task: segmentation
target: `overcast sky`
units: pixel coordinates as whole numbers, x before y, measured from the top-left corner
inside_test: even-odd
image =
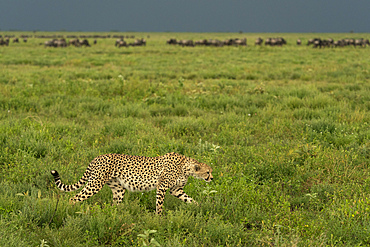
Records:
[[[16,30],[23,31],[87,31],[91,32],[100,31],[175,32],[312,32],[347,32],[352,31],[366,33],[370,32],[370,0],[222,0],[102,0],[63,0],[59,1],[47,0],[0,0],[0,31]]]

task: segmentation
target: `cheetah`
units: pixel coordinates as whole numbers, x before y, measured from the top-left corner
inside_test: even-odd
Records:
[[[80,189],[86,183],[88,184],[76,195],[70,199],[70,204],[75,204],[76,202],[85,200],[99,192],[106,183],[113,192],[113,202],[117,204],[121,202],[126,190],[134,192],[150,191],[156,189],[156,214],[161,215],[166,190],[170,188],[170,194],[187,203],[199,204],[182,190],[190,176],[209,182],[213,180],[212,172],[212,168],[206,164],[198,162],[194,159],[172,152],[162,156],[154,157],[134,156],[122,154],[109,154],[101,155],[93,159],[87,168],[82,177],[78,182],[72,185],[66,185],[61,182],[59,174],[55,169],[51,171],[56,185],[60,190],[69,192]]]

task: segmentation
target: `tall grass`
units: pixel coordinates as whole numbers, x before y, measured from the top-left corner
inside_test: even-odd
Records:
[[[369,48],[313,49],[304,45],[297,47],[294,40],[300,37],[304,41],[318,34],[233,34],[151,33],[146,47],[115,48],[113,39],[99,39],[97,44],[89,48],[46,48],[39,45],[44,40],[32,38],[27,42],[0,48],[0,137],[0,246],[36,246],[44,244],[51,246],[140,246],[148,232],[162,246],[357,246],[369,244],[369,202],[370,74]],[[183,203],[170,195],[166,195],[163,218],[155,216],[155,192],[143,193],[127,193],[122,204],[113,207],[110,188],[106,188],[85,202],[70,207],[67,200],[74,195],[57,191],[49,170],[58,169],[65,183],[74,183],[81,177],[88,164],[95,156],[106,153],[122,153],[145,156],[157,156],[174,151],[196,159],[213,166],[215,180],[208,184],[191,178],[184,190],[200,203],[199,207]],[[225,39],[231,37],[247,37],[249,46],[245,47],[177,47],[164,44],[168,38],[194,39],[211,38]],[[283,47],[254,47],[253,42],[258,36],[265,37],[284,36],[289,44]],[[321,34],[321,38],[370,37],[366,34]],[[145,37],[149,34],[135,33],[136,37]]]

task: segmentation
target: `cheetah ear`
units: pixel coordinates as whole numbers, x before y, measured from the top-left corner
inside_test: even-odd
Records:
[[[200,166],[196,164],[194,167],[196,172],[197,171],[198,171],[202,168]]]

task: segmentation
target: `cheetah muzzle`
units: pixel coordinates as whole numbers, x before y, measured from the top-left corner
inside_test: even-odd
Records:
[[[66,185],[61,182],[59,174],[56,170],[50,171],[54,178],[56,186],[61,190],[66,192],[77,190],[87,183],[87,185],[76,195],[70,200],[73,205],[76,202],[85,200],[99,192],[106,183],[111,188],[113,195],[113,200],[116,204],[121,202],[126,190],[133,191],[144,191],[157,190],[156,199],[156,213],[161,214],[166,190],[170,188],[170,194],[187,203],[197,203],[182,190],[190,176],[210,182],[213,178],[212,173],[212,168],[205,164],[179,154],[173,152],[162,156],[154,157],[133,156],[121,154],[108,154],[99,156],[93,159],[87,168],[82,177],[78,182],[72,185]]]

